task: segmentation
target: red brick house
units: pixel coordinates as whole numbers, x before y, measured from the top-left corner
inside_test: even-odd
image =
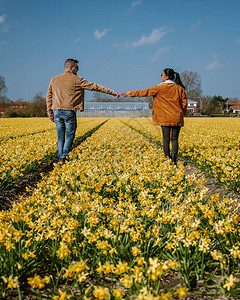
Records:
[[[240,113],[240,103],[232,103],[226,102],[225,104],[225,108],[226,112],[239,113]]]
[[[187,103],[187,112],[192,113],[192,114],[196,113],[197,110],[197,106],[198,102],[193,100],[189,100],[188,98]]]
[[[17,102],[11,101],[11,106],[9,106],[15,110],[20,111],[25,111],[27,108],[29,104],[29,103],[27,100],[26,102],[20,101],[15,101]]]

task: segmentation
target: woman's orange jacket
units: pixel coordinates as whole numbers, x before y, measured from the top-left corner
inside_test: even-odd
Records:
[[[187,100],[185,92],[183,88],[179,85],[175,83],[164,83],[166,82],[159,84],[152,88],[148,89],[128,92],[128,95],[132,97],[146,97],[153,96],[153,110],[152,115],[154,125],[171,126],[184,126],[184,115],[186,114],[187,106]]]

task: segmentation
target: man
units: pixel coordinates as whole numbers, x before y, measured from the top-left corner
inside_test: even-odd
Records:
[[[51,121],[55,122],[57,131],[58,140],[57,144],[59,160],[60,162],[64,162],[68,154],[71,150],[77,126],[76,110],[84,111],[84,89],[101,92],[119,97],[119,94],[108,88],[95,83],[92,83],[86,80],[81,77],[77,76],[78,66],[78,61],[74,59],[67,59],[64,64],[65,72],[52,78],[48,90],[46,97],[47,109],[48,116]],[[65,132],[66,134],[66,141],[65,138]]]

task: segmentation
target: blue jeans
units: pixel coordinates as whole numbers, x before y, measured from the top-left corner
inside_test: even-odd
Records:
[[[57,144],[59,160],[61,161],[65,159],[65,158],[71,150],[72,148],[73,141],[75,137],[76,127],[77,129],[77,123],[76,112],[71,110],[54,110],[54,121],[56,126],[57,132],[58,141]],[[66,138],[65,140],[65,136],[66,134]]]

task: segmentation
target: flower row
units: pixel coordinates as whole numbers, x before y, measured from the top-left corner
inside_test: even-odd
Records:
[[[3,295],[7,295],[7,289],[18,289],[20,294],[23,286],[28,286],[37,298],[46,297],[56,299],[77,298],[86,299],[146,299],[169,299],[174,296],[185,297],[189,289],[206,288],[211,279],[211,289],[215,286],[213,293],[228,294],[239,294],[240,248],[239,241],[239,204],[237,200],[225,198],[221,203],[218,195],[209,195],[207,189],[200,185],[205,178],[198,178],[195,174],[187,175],[181,162],[177,168],[164,158],[161,152],[143,136],[118,120],[110,119],[70,154],[70,161],[61,166],[57,165],[48,178],[43,179],[30,198],[15,205],[10,213],[2,212],[0,218],[2,226],[0,230],[1,255],[0,270],[3,275],[0,287]],[[172,287],[169,283],[173,278],[175,283]]]
[[[57,146],[57,137],[56,130],[46,130],[40,133],[30,134],[31,128],[28,135],[4,141],[0,144],[0,189],[4,189],[14,182],[19,180],[27,173],[38,166],[43,161],[48,161],[56,154]],[[76,133],[76,137],[80,137],[100,124],[105,120],[103,119],[90,119],[90,121],[85,119],[78,119],[78,128]],[[41,118],[39,121],[40,129],[43,120]],[[29,119],[30,125],[31,126],[32,119]],[[15,124],[13,119],[12,124],[13,126]],[[37,124],[38,119],[34,119]],[[23,119],[25,125],[26,119]],[[48,123],[52,123],[48,119]],[[27,132],[27,130],[21,132]]]
[[[219,183],[224,184],[226,188],[238,193],[240,188],[240,166],[239,162],[240,152],[239,146],[240,142],[240,118],[185,118],[185,126],[181,129],[179,143],[180,143],[179,156],[188,161],[194,164],[209,175],[217,179]],[[161,127],[153,125],[150,119],[138,120],[140,119],[127,119],[129,120],[123,121],[136,130],[140,132],[157,145],[162,145],[162,138]]]
[[[50,122],[48,118],[0,118],[0,142],[4,141],[6,140],[38,133],[43,132],[47,130],[51,130],[55,128],[55,124],[51,122]]]

